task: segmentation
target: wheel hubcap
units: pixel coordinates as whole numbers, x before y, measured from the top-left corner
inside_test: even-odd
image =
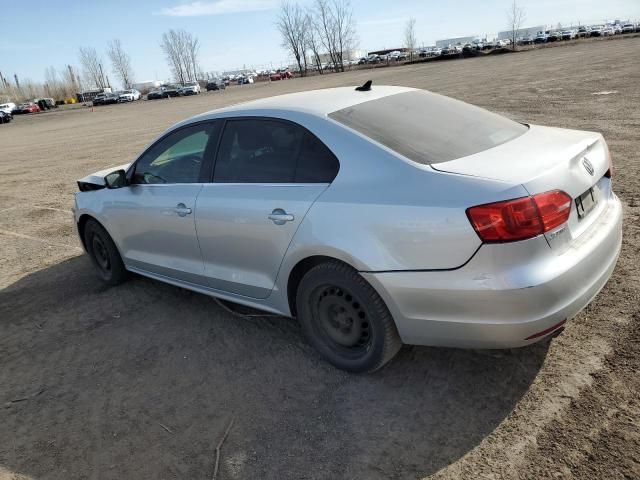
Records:
[[[92,244],[94,256],[99,266],[105,271],[109,271],[110,267],[110,262],[108,252],[102,240],[98,235],[94,235],[92,239]]]
[[[351,349],[358,349],[365,348],[370,340],[370,327],[365,312],[360,303],[349,293],[337,287],[327,286],[320,291],[317,306],[318,318],[322,327],[330,339],[338,345]]]

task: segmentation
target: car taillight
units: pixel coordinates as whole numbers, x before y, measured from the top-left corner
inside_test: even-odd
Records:
[[[571,197],[564,192],[555,190],[527,197],[476,206],[467,209],[467,215],[473,227],[483,242],[490,243],[511,242],[531,238],[547,232],[566,222],[569,217],[572,201]]]

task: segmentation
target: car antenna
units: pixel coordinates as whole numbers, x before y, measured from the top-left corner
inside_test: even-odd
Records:
[[[371,89],[372,84],[372,80],[368,80],[366,83],[359,87],[356,87],[355,90],[358,91],[370,91]]]

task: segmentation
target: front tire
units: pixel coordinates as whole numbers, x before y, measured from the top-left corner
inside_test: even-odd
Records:
[[[383,301],[374,289],[354,269],[343,263],[336,261],[330,261],[316,266],[307,272],[300,282],[296,297],[297,313],[304,332],[309,341],[327,361],[340,369],[356,373],[372,372],[382,367],[396,355],[402,344],[392,317]]]
[[[91,219],[86,222],[84,230],[84,241],[85,247],[97,271],[98,275],[106,284],[114,286],[119,284],[126,280],[127,272],[123,262],[115,244],[107,232],[97,221]]]

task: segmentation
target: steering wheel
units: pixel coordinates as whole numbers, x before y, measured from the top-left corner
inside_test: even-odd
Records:
[[[153,174],[149,172],[144,172],[142,176],[146,184],[161,183],[167,183],[167,180],[162,177],[158,175]],[[156,179],[160,181],[153,181],[153,179]]]

